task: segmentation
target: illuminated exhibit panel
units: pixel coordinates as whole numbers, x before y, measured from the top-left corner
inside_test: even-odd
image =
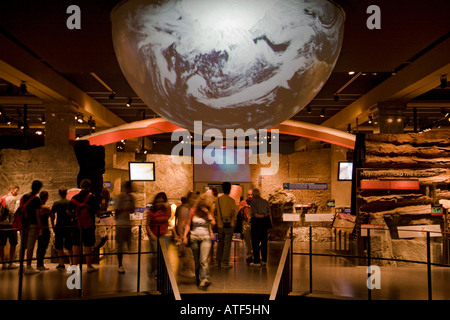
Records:
[[[149,107],[163,117],[185,129],[192,130],[194,120],[203,120],[203,129],[217,128],[268,129],[293,116],[311,101],[327,80],[338,58],[343,40],[344,12],[331,1],[323,0],[310,1],[300,0],[207,0],[185,0],[175,1],[129,0],[117,6],[111,14],[113,42],[119,65],[132,88]]]
[[[346,162],[342,161],[338,163],[338,180],[341,181],[350,181],[352,180],[353,162]]]
[[[194,172],[194,181],[205,181],[222,183],[223,181],[242,182],[251,182],[249,159],[248,158],[248,150],[233,150],[232,156],[227,155],[225,149],[219,149],[218,151],[220,155],[205,153],[202,148],[196,148],[194,151],[195,157],[199,158],[203,157],[203,160],[201,164],[194,164],[193,174]],[[216,160],[221,159],[220,163]]]
[[[132,181],[155,181],[155,166],[154,162],[129,162],[129,180]]]

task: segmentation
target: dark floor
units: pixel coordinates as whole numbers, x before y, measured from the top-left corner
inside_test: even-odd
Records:
[[[343,258],[315,256],[312,260],[313,269],[312,294],[310,294],[309,267],[309,256],[293,255],[293,295],[359,300],[368,299],[367,278],[367,268],[360,266],[355,266]],[[207,291],[200,291],[191,280],[177,275],[178,286],[182,297],[195,297],[199,294],[248,294],[269,296],[277,269],[284,242],[269,242],[269,256],[267,268],[249,267],[245,261],[245,246],[243,242],[234,242],[231,251],[231,261],[234,267],[226,270],[210,266],[210,279],[212,284]],[[137,255],[124,255],[125,274],[118,274],[116,256],[104,256],[98,265],[98,272],[88,274],[83,271],[82,282],[82,298],[96,298],[108,295],[124,295],[137,293]],[[426,265],[406,267],[381,267],[381,289],[371,290],[371,299],[376,300],[428,300]],[[22,299],[28,300],[78,299],[79,290],[69,290],[65,284],[70,274],[56,270],[57,263],[46,263],[50,270],[31,275],[23,275]],[[450,300],[450,268],[432,267],[432,298],[438,300]],[[19,275],[17,270],[0,270],[0,300],[15,300],[18,296]],[[143,294],[156,293],[156,281],[147,277],[148,254],[141,257],[140,290]],[[178,258],[175,245],[169,245],[169,253],[172,266],[176,274]],[[313,243],[314,253],[331,253],[329,243]],[[306,243],[295,243],[294,252],[308,252]],[[112,250],[109,246],[114,244],[107,243],[104,248],[105,252]],[[147,250],[143,244],[143,251]]]

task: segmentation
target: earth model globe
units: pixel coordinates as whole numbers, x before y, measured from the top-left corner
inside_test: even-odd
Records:
[[[269,129],[290,118],[307,105],[320,90],[332,72],[342,46],[345,15],[342,9],[332,2],[327,0],[127,0],[115,7],[111,13],[113,43],[117,59],[124,75],[132,88],[147,106],[164,118],[192,132],[195,121],[202,121],[202,129],[216,128],[223,132],[227,129]]]

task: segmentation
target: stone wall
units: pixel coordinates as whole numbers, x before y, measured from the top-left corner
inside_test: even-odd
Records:
[[[280,165],[277,175],[260,176],[260,170],[263,165],[250,165],[251,173],[252,185],[260,189],[262,197],[267,199],[286,183],[328,183],[328,190],[288,190],[295,196],[295,203],[304,204],[311,202],[315,203],[318,208],[318,212],[329,212],[330,210],[326,205],[328,199],[331,199],[331,148],[322,148],[324,149],[311,150],[284,155],[281,154],[279,161]]]
[[[58,190],[61,185],[65,185],[68,189],[77,187],[77,175],[79,171],[78,163],[72,146],[68,145],[63,147],[51,146],[41,147],[29,150],[4,149],[0,151],[0,195],[8,194],[9,185],[14,184],[20,186],[19,195],[31,191],[31,184],[33,180],[39,180],[43,182],[43,190],[49,191],[49,196],[48,205],[59,199]]]
[[[143,182],[134,182],[136,202],[137,207],[145,207],[146,204],[152,202],[155,195],[159,192],[165,192],[169,199],[173,199],[178,201],[189,192],[193,190],[193,165],[185,164],[174,164],[170,155],[148,154],[145,161],[155,163],[155,181]],[[112,154],[108,154],[109,149],[107,149],[107,157],[113,157],[113,162],[106,161],[106,169],[104,177],[104,181],[111,181],[113,185],[113,191],[110,195],[115,196],[119,194],[121,184],[124,180],[128,180],[128,163],[135,161],[135,154],[127,152],[119,152]]]

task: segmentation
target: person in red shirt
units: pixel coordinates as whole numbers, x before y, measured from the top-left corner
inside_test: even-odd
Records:
[[[168,229],[169,224],[168,221],[171,216],[171,211],[168,205],[168,200],[167,196],[164,192],[160,192],[155,196],[154,200],[150,209],[147,213],[147,223],[146,230],[150,240],[150,252],[151,250],[148,272],[150,277],[153,278],[156,276],[157,268],[156,254],[157,248],[157,244],[158,238],[163,238],[167,245],[170,241],[169,228]]]

